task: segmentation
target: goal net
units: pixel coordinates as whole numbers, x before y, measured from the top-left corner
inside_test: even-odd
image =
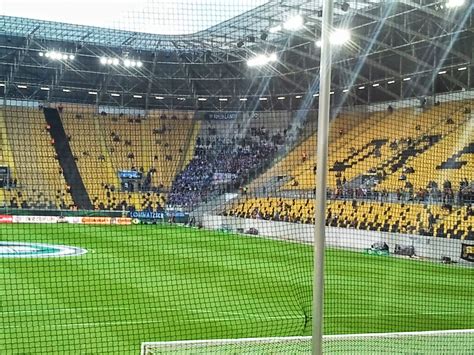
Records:
[[[469,0],[0,0],[0,354],[137,354],[143,342],[143,352],[294,354],[310,352],[313,333],[321,333],[324,353],[418,353],[474,351],[471,332],[453,331],[474,328],[474,4]],[[323,2],[334,5],[332,29],[321,21],[332,12],[323,10]],[[323,60],[327,48],[332,50],[331,66]],[[324,283],[317,283],[319,274],[324,264]],[[328,151],[326,163],[320,159],[325,147]]]

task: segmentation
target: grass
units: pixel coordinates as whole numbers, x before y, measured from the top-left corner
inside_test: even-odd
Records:
[[[1,241],[33,242],[70,245],[88,249],[88,254],[75,257],[36,259],[0,259],[0,354],[105,354],[137,354],[142,341],[311,335],[311,305],[312,249],[307,245],[172,226],[105,226],[24,224],[20,225],[0,225]],[[328,250],[327,255],[325,333],[332,334],[474,328],[474,269],[386,257],[378,257],[340,250]]]

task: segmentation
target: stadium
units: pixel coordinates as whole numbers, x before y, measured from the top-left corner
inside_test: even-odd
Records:
[[[473,2],[466,0],[274,0],[182,1],[144,0],[132,2],[35,2],[5,0],[0,12],[0,354],[474,354],[474,31]]]

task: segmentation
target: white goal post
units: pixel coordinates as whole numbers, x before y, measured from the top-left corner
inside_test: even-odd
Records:
[[[460,330],[420,331],[412,332],[377,333],[330,335],[323,336],[323,352],[330,354],[346,354],[364,352],[372,353],[395,352],[401,350],[405,353],[422,353],[442,351],[443,354],[469,354],[474,348],[474,329],[462,329]],[[254,354],[311,354],[311,336],[295,336],[293,337],[280,337],[258,338],[226,339],[178,341],[158,342],[144,342],[141,346],[141,355],[170,354]]]

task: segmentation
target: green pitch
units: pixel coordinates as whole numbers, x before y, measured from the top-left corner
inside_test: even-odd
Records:
[[[0,225],[0,241],[60,244],[88,249],[85,255],[60,258],[14,259],[0,258],[0,354],[7,354],[129,354],[138,354],[141,342],[178,340],[311,335],[311,305],[312,251],[310,246],[293,243],[171,226],[123,226],[27,225]],[[412,331],[424,330],[474,328],[474,269],[386,257],[369,256],[354,252],[331,250],[327,252],[325,329],[327,334]]]

